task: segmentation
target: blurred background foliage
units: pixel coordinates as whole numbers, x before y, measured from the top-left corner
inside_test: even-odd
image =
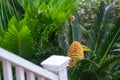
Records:
[[[52,55],[63,55],[67,56],[68,49],[70,44],[74,41],[77,41],[84,45],[88,46],[91,50],[90,52],[85,52],[85,59],[83,60],[79,60],[76,65],[71,69],[70,69],[68,73],[69,75],[69,80],[119,80],[120,78],[120,23],[120,4],[119,0],[0,0],[0,47],[1,47],[10,51],[33,62],[34,63],[39,65],[39,63],[48,57]]]
[[[88,46],[91,50],[90,52],[85,52],[85,60],[78,60],[78,63],[71,69],[69,71],[70,80],[75,80],[73,79],[80,80],[119,80],[120,78],[120,72],[119,74],[120,68],[120,62],[119,64],[120,58],[120,50],[119,52],[120,47],[118,46],[119,44],[120,38],[119,40],[120,34],[120,24],[119,26],[120,21],[119,8],[120,2],[108,0],[98,1],[91,0],[87,1],[88,0],[81,0],[80,2],[80,4],[82,5],[79,6],[74,14],[77,19],[79,23],[77,23],[80,28],[81,30],[81,38],[79,42],[80,42],[83,44]],[[76,17],[76,13],[78,13],[77,16],[78,17]],[[89,6],[89,3],[93,3],[91,4]],[[92,5],[96,5],[97,6],[92,6]],[[73,25],[76,24],[76,23],[73,23]],[[82,3],[81,3],[82,1],[84,2]],[[74,27],[76,27],[75,25]],[[75,74],[77,75],[74,75]]]

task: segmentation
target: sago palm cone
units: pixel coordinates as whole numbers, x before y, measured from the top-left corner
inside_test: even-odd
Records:
[[[81,59],[79,60],[84,59],[84,51],[82,46],[79,42],[75,41],[70,45],[68,52],[68,55],[71,59],[69,63],[69,66],[68,67],[70,68],[74,66],[75,66],[76,63],[78,59]]]

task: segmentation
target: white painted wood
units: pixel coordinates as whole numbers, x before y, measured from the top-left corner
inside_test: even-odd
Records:
[[[24,69],[20,67],[16,67],[16,79],[19,80],[25,80],[25,78]]]
[[[59,76],[45,69],[41,68],[41,67],[34,64],[16,55],[11,53],[12,52],[9,52],[1,48],[0,49],[0,58],[6,60],[10,62],[15,66],[19,66],[24,68],[26,70],[33,72],[38,76],[41,76],[51,80],[58,80],[59,78],[57,77]],[[11,78],[7,79],[7,78],[4,80],[12,80],[12,77],[8,76]],[[10,73],[7,73],[7,75],[11,75],[9,74],[11,73],[9,70]],[[5,73],[4,75],[6,75]]]
[[[30,72],[26,72],[27,80],[35,80],[35,76],[34,73]]]
[[[58,73],[59,75],[60,80],[68,80],[67,72],[67,68],[66,68],[62,70]]]
[[[67,72],[67,68],[70,58],[69,57],[61,56],[54,55],[50,57],[41,63],[41,64],[44,68],[57,74],[58,74],[59,78],[59,80],[68,80]]]
[[[3,70],[4,80],[13,80],[12,73],[12,68],[11,63],[5,60],[3,60]],[[1,53],[0,52],[0,54],[1,54]]]
[[[66,56],[62,56],[54,55],[50,57],[43,61],[41,64],[44,68],[53,72],[58,72],[62,70],[67,67],[69,62],[70,58]]]
[[[43,77],[38,77],[38,80],[47,80]]]

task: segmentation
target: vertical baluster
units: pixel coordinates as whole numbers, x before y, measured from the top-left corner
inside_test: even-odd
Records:
[[[27,78],[27,80],[35,80],[35,77],[33,73],[31,72],[26,72]]]
[[[19,80],[25,80],[25,78],[24,69],[20,67],[16,67],[16,79]]]
[[[46,80],[46,79],[42,77],[38,77],[38,80]]]
[[[13,80],[12,71],[12,67],[10,62],[3,60],[3,70],[4,80]]]
[[[0,80],[1,80],[1,72],[0,74]]]

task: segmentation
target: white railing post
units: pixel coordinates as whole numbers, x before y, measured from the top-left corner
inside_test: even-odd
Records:
[[[67,71],[67,67],[69,63],[70,58],[69,57],[61,56],[54,55],[50,57],[43,61],[41,64],[44,68],[50,71],[55,73],[59,76],[59,80],[68,80]]]
[[[27,80],[35,80],[35,76],[34,73],[30,72],[26,72]]]
[[[25,78],[24,69],[21,67],[16,66],[15,69],[16,67],[16,79],[19,80],[25,80]]]
[[[3,60],[3,70],[4,80],[13,80],[12,70],[12,66],[10,62],[5,60]]]

